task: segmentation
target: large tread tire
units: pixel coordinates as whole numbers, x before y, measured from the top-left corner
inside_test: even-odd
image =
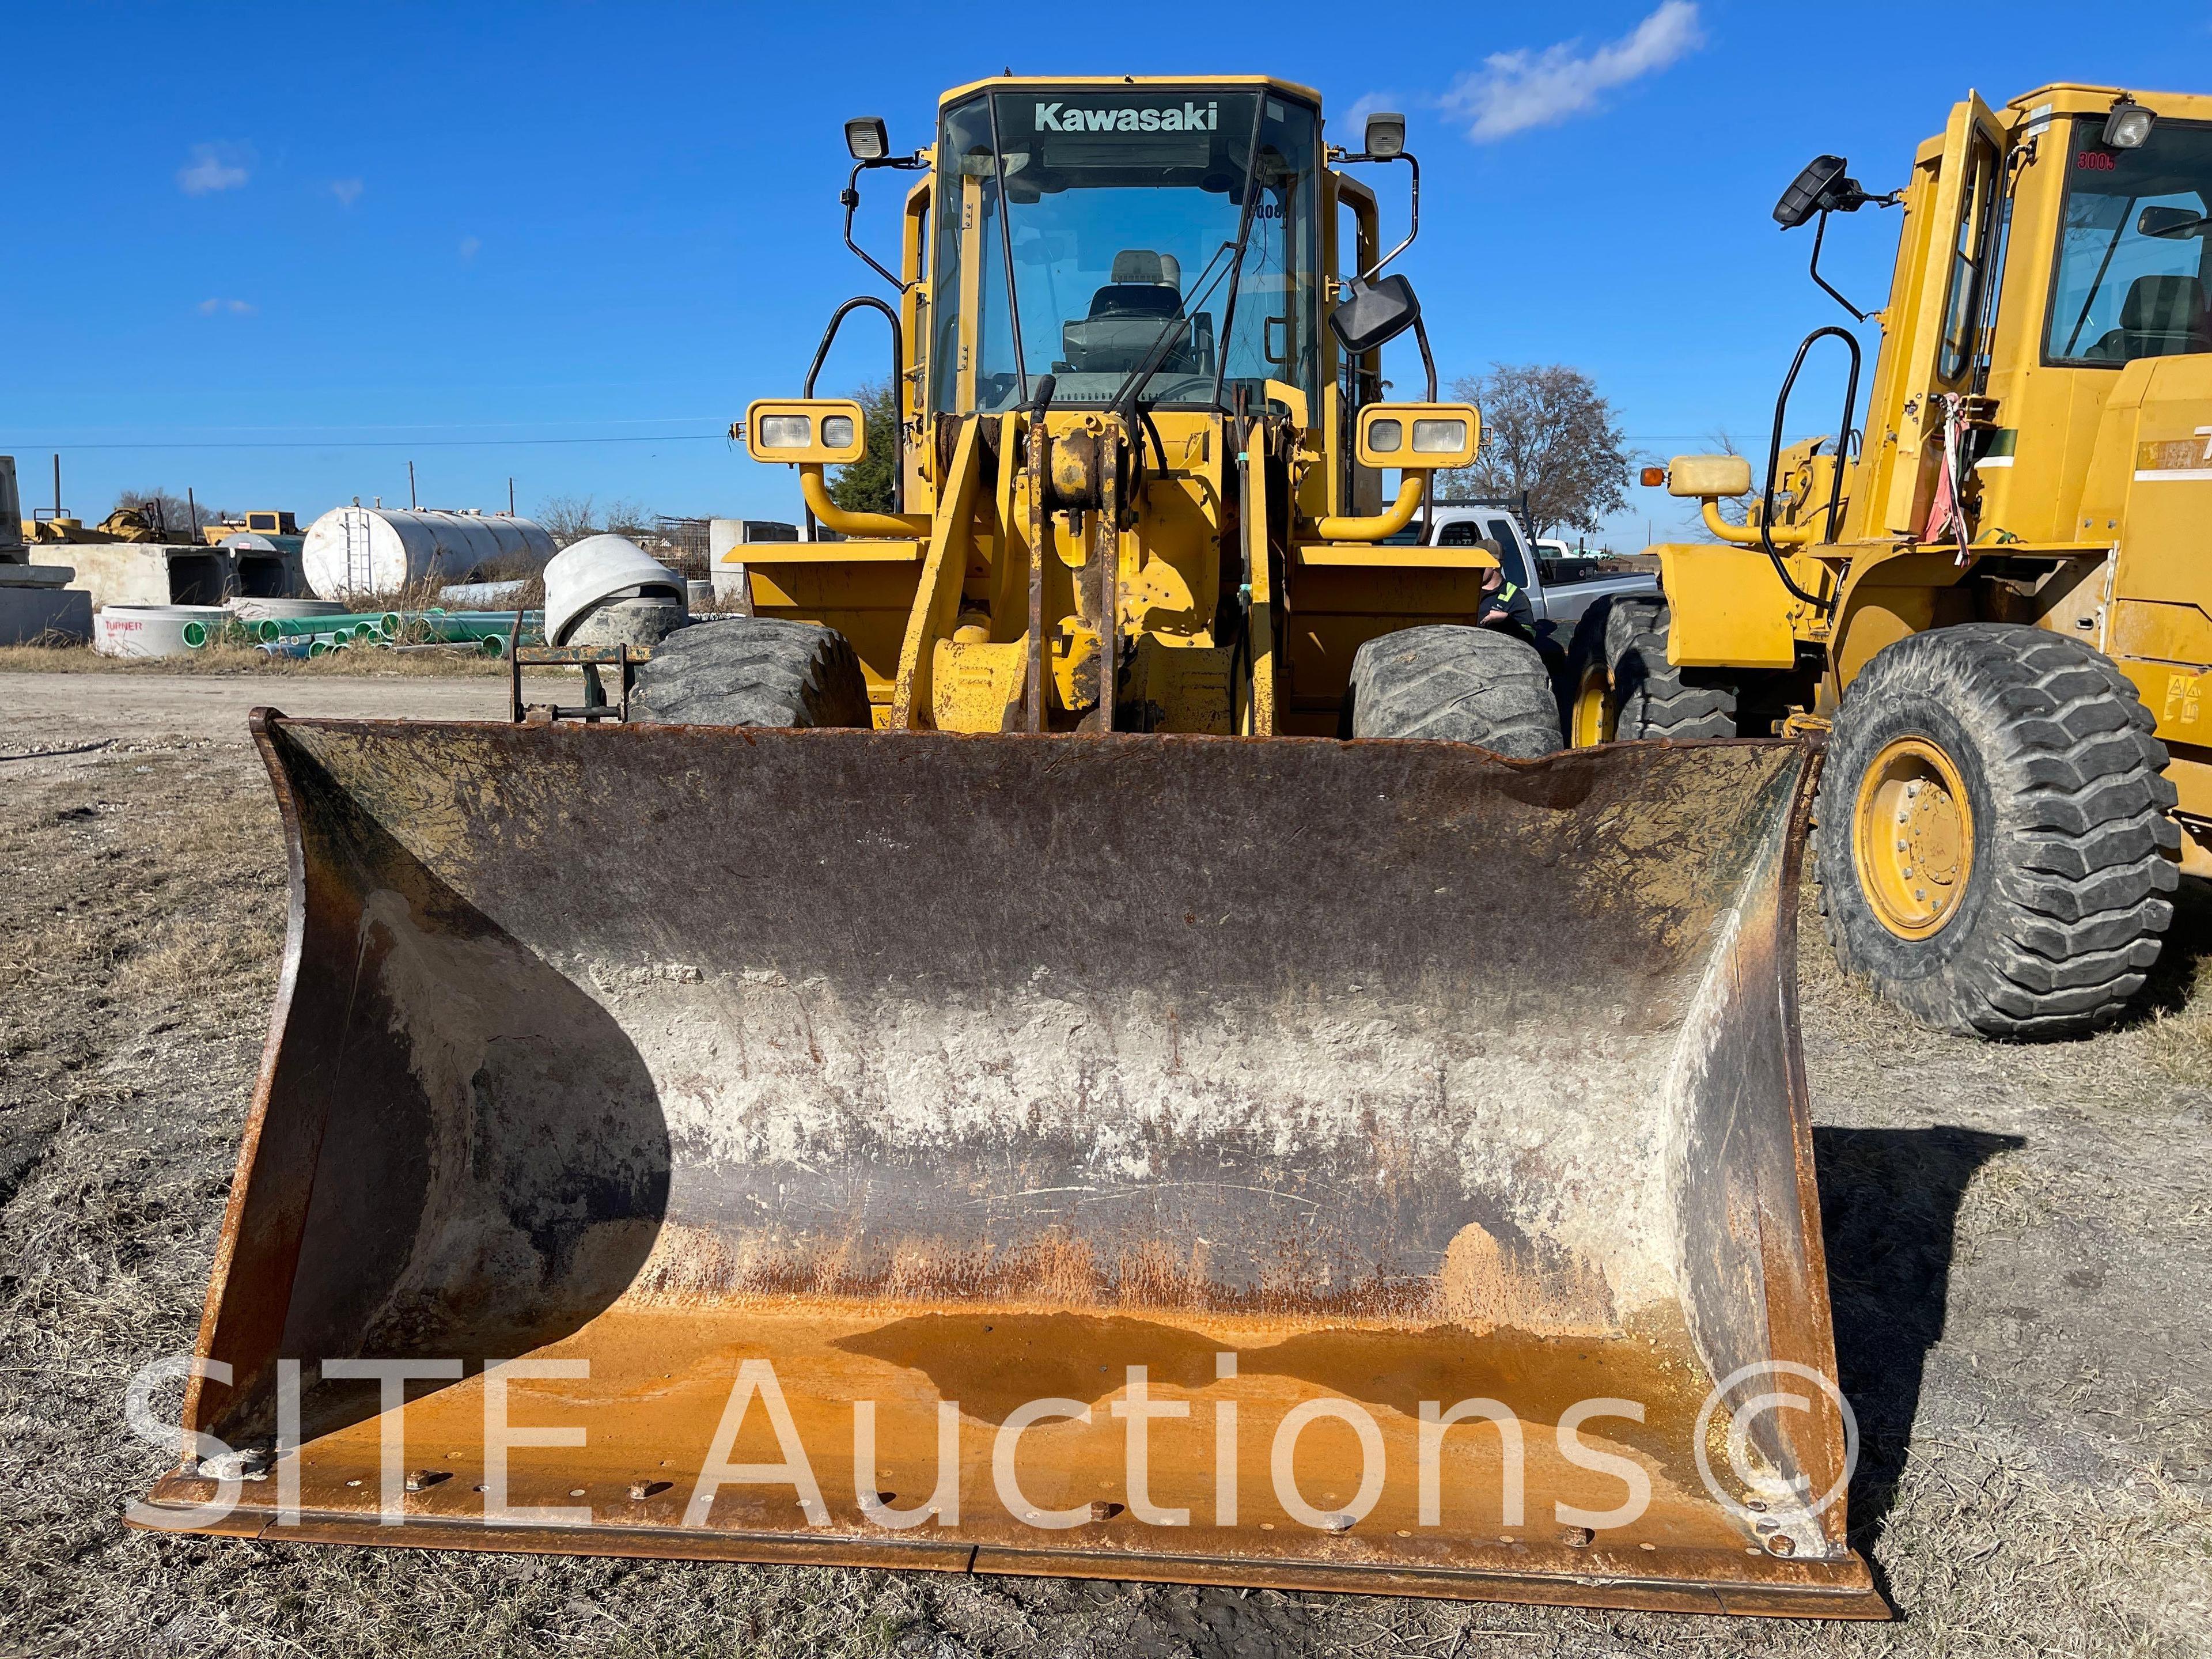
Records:
[[[1604,657],[1610,673],[1617,705],[1615,735],[1619,740],[1724,738],[1738,736],[1737,692],[1734,682],[1722,671],[1677,668],[1668,661],[1670,611],[1663,599],[1616,598],[1606,606],[1601,624]]]
[[[1814,862],[1826,926],[1844,969],[1866,977],[1912,1018],[1934,1029],[2002,1039],[2032,1040],[2083,1034],[2119,1017],[2156,960],[2179,879],[2179,828],[2167,814],[2178,799],[2151,714],[2111,659],[2081,642],[2027,626],[1973,623],[1908,636],[1878,653],[1850,687],[1834,725],[1824,767]],[[1866,771],[1889,744],[1915,736],[1938,744],[1957,769],[1973,817],[1972,862],[1954,912],[1937,933],[1905,939],[1883,924],[1856,866],[1854,816]]]
[[[736,617],[685,627],[662,641],[639,672],[632,706],[637,717],[647,722],[752,727],[867,727],[872,722],[866,679],[855,653],[845,635],[821,625],[775,618]]]
[[[1471,743],[1512,758],[1537,758],[1562,747],[1552,672],[1536,648],[1520,639],[1491,628],[1438,624],[1401,630],[1368,641],[1354,656],[1350,678],[1350,735],[1356,738],[1425,738]]]

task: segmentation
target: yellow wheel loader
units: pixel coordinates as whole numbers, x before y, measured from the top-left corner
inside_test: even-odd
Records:
[[[1751,466],[1739,456],[1682,456],[1644,480],[1696,501],[1716,542],[1658,547],[1665,600],[1625,603],[1589,617],[1574,646],[1565,726],[1571,741],[1827,732],[1817,834],[1821,903],[1839,960],[1929,1026],[2008,1039],[2074,1035],[2118,1016],[2156,959],[2179,872],[2212,876],[2212,98],[2057,84],[1992,109],[1971,94],[1919,150],[1901,190],[1870,196],[1832,155],[1808,165],[1774,211],[1784,229],[1814,221],[1814,278],[1881,339],[1860,431],[1858,338],[1845,327],[1819,328],[1799,349],[1778,403],[1763,489],[1738,523],[1720,505],[1752,491]],[[1900,243],[1887,307],[1869,319],[1820,276],[1819,248],[1831,213],[1898,208]],[[1833,434],[1784,447],[1784,425],[1797,373],[1822,339],[1838,341],[1850,361],[1844,410]]]
[[[847,239],[862,172],[911,173],[890,299],[848,302],[888,322],[896,362],[896,497],[881,512],[841,509],[823,474],[866,451],[860,405],[809,395],[753,403],[743,431],[756,459],[793,466],[826,538],[745,547],[751,616],[691,625],[622,667],[624,696],[488,726],[255,719],[291,840],[293,908],[283,989],[207,1302],[184,1461],[133,1514],[139,1524],[325,1541],[919,1566],[1863,1619],[1886,1613],[1844,1525],[1855,1430],[1838,1388],[1792,981],[1794,890],[1811,751],[1781,740],[1559,754],[1556,702],[1534,650],[1480,622],[1484,550],[1389,544],[1480,439],[1474,408],[1381,397],[1382,347],[1420,325],[1358,167],[1413,163],[1398,118],[1372,117],[1357,153],[1326,145],[1316,94],[1274,79],[990,81],[947,94],[929,147],[897,156],[877,119],[851,123]]]

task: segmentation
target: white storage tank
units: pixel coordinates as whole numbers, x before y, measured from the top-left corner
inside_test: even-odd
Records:
[[[390,593],[425,584],[461,584],[496,577],[525,576],[541,569],[558,550],[544,527],[527,519],[472,513],[349,507],[334,508],[317,519],[306,532],[301,556],[307,583],[316,597],[336,598],[349,594]]]

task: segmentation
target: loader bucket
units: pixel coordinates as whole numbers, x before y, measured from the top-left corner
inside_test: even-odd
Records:
[[[298,721],[254,716],[289,835],[293,904],[283,988],[207,1300],[185,1460],[133,1514],[139,1523],[301,1540],[944,1568],[1797,1615],[1881,1617],[1886,1609],[1844,1538],[1848,1425],[1835,1374],[1794,1002],[1792,917],[1809,758],[1780,742],[1619,745],[1520,763],[1445,743]]]

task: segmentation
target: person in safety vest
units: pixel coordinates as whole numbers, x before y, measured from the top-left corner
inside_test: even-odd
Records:
[[[1485,569],[1482,575],[1481,602],[1477,618],[1479,625],[1494,627],[1516,635],[1532,645],[1535,643],[1534,611],[1525,589],[1508,580],[1502,567],[1503,550],[1497,540],[1487,538],[1478,544],[1502,563]]]

